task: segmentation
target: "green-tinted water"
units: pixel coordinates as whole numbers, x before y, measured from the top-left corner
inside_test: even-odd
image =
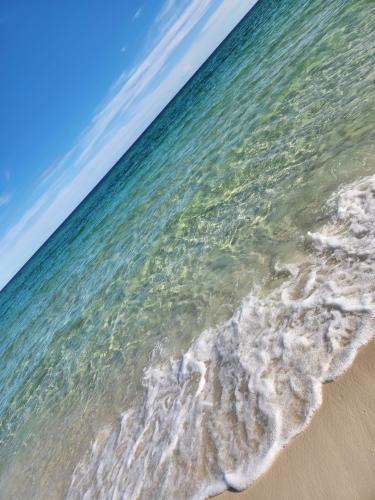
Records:
[[[375,171],[374,140],[374,50],[375,4],[369,0],[322,0],[277,2],[260,0],[252,11],[98,187],[0,295],[1,332],[0,399],[0,490],[8,497],[37,497],[48,491],[49,497],[62,497],[73,469],[93,438],[141,395],[142,370],[151,364],[156,365],[181,354],[201,331],[230,317],[254,283],[269,289],[278,284],[274,271],[275,262],[296,260],[306,252],[303,237],[307,231],[319,227],[328,215],[321,209],[328,196],[340,185]]]

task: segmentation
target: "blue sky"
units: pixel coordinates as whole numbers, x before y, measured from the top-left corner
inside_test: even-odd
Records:
[[[1,0],[0,8],[0,290],[92,189],[256,2],[251,0],[114,0],[110,3],[96,0],[66,0],[62,3],[51,0]]]

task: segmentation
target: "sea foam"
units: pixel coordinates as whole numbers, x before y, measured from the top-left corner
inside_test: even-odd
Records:
[[[309,233],[305,238],[312,251],[302,263],[286,265],[278,270],[284,278],[282,284],[265,295],[255,288],[244,300],[231,319],[220,326],[206,330],[195,340],[180,360],[148,370],[145,375],[143,399],[121,415],[113,428],[104,430],[94,441],[91,448],[74,470],[67,498],[149,498],[204,498],[230,488],[240,490],[250,485],[270,464],[281,448],[306,427],[322,400],[322,384],[334,379],[351,364],[359,347],[373,336],[375,321],[375,175],[342,189],[328,202],[335,210],[335,215],[319,232]]]

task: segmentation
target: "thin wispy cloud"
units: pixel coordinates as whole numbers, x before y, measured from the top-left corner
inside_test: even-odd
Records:
[[[233,29],[233,25],[237,24],[246,13],[256,4],[258,0],[231,0],[231,2],[223,1],[205,25],[204,30],[207,31],[213,28],[216,32],[219,26],[228,34]]]
[[[111,95],[103,107],[93,118],[90,125],[81,139],[82,150],[77,159],[76,165],[86,160],[89,154],[102,139],[104,134],[120,114],[124,115],[140,96],[144,94],[150,84],[154,83],[154,79],[162,69],[170,56],[201,19],[208,9],[213,0],[193,0],[178,19],[174,23],[156,46],[145,58],[140,65],[135,68],[131,74],[124,73],[118,80],[117,91]]]
[[[132,19],[135,20],[139,18],[142,12],[142,9],[140,8],[134,13],[136,14],[134,14]]]
[[[174,0],[166,0],[154,23],[153,30],[157,29],[160,37],[154,46],[132,70],[123,73],[112,86],[107,97],[72,147],[63,158],[57,160],[47,167],[41,176],[41,182],[46,184],[45,192],[34,203],[21,219],[0,238],[0,259],[3,268],[0,277],[0,289],[64,220],[138,137],[168,102],[205,60],[236,22],[226,0],[191,0],[177,16],[173,18]],[[254,0],[233,0],[232,7],[238,9],[237,22],[255,2]],[[187,46],[185,41],[194,30],[195,36]],[[222,19],[223,15],[229,17],[229,21]]]
[[[50,177],[58,168],[63,158],[59,157],[60,158],[55,159],[48,167],[43,170],[39,177],[39,181],[44,181]]]
[[[158,14],[155,19],[155,23],[158,24],[165,22],[167,19],[173,16],[173,12],[176,8],[176,0],[166,0],[163,6],[160,10]]]
[[[6,205],[11,201],[12,195],[10,194],[3,194],[5,195],[0,195],[0,207],[2,207]]]

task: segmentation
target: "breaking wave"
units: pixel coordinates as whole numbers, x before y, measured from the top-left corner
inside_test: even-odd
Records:
[[[281,448],[306,427],[322,400],[321,392],[322,384],[334,379],[351,364],[359,347],[373,336],[375,319],[375,175],[342,189],[328,202],[336,208],[334,217],[318,232],[305,235],[312,250],[303,262],[278,268],[282,284],[265,295],[256,288],[246,297],[231,319],[220,326],[206,330],[195,340],[180,360],[148,370],[145,375],[143,399],[121,415],[113,428],[104,430],[96,438],[87,454],[76,467],[69,488],[67,498],[149,498],[202,498],[216,494],[228,488],[240,490],[250,485],[270,464]]]

